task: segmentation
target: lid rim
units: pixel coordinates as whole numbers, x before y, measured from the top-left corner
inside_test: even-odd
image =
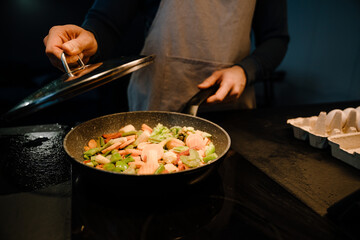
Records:
[[[2,119],[15,119],[20,118],[50,106],[56,103],[61,102],[98,87],[108,83],[153,63],[156,55],[151,55],[147,56],[134,56],[111,60],[94,64],[86,65],[84,69],[80,69],[72,72],[76,77],[76,72],[87,70],[93,66],[96,67],[87,73],[69,81],[71,77],[66,73],[46,85],[28,96],[2,116]]]

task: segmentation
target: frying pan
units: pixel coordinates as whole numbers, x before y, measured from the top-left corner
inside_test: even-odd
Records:
[[[178,112],[156,111],[141,111],[117,113],[103,116],[81,123],[68,132],[64,139],[64,148],[81,177],[86,179],[87,185],[92,185],[99,182],[101,186],[106,186],[117,187],[125,185],[129,189],[137,189],[141,188],[141,191],[152,191],[158,188],[165,189],[187,187],[198,183],[207,178],[210,174],[224,158],[229,149],[231,144],[231,140],[228,133],[222,128],[216,124],[208,120],[196,116],[197,110],[201,102],[214,92],[214,89],[209,89],[205,91],[201,91],[189,101],[183,111],[191,112],[191,114]],[[213,162],[199,167],[178,172],[155,175],[135,175],[106,171],[88,166],[82,163],[83,157],[84,147],[90,139],[98,137],[105,133],[115,132],[122,127],[128,124],[132,124],[137,130],[144,123],[152,127],[160,123],[167,127],[178,126],[190,126],[203,131],[210,133],[218,156]]]

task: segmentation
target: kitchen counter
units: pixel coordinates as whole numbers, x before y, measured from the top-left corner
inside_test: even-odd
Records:
[[[329,149],[315,149],[308,144],[293,137],[291,126],[286,124],[286,119],[317,115],[321,111],[360,105],[356,103],[341,103],[283,108],[201,113],[199,115],[220,125],[230,134],[232,141],[231,149],[215,172],[200,184],[174,194],[166,194],[139,198],[129,195],[126,191],[115,189],[111,192],[91,188],[91,182],[84,183],[71,167],[70,162],[62,149],[62,139],[69,129],[68,123],[0,129],[1,148],[4,154],[0,161],[0,239],[116,239],[115,235],[124,239],[304,239],[356,239],[359,233],[355,226],[359,223],[359,212],[353,211],[354,216],[347,214],[347,210],[359,201],[357,192],[360,187],[360,172],[352,167],[332,157]],[[338,204],[349,196],[353,196],[347,204]]]
[[[303,141],[296,139],[293,134],[291,125],[286,124],[287,119],[302,117],[318,116],[321,111],[328,112],[333,109],[344,109],[348,107],[355,107],[360,106],[360,102],[347,102],[322,105],[322,104],[307,106],[288,107],[273,109],[261,109],[253,111],[246,111],[228,112],[223,114],[219,117],[215,114],[208,114],[203,116],[210,119],[225,127],[233,140],[232,146],[239,154],[300,199],[315,211],[322,216],[326,214],[328,208],[345,197],[360,189],[360,171],[333,157],[332,158],[330,146],[328,146],[324,149],[320,149],[310,146],[309,140]]]

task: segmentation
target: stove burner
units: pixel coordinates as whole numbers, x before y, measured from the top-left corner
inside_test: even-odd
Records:
[[[72,211],[72,234],[75,239],[202,239],[248,239],[258,238],[265,239],[278,234],[277,228],[263,216],[254,209],[248,208],[246,204],[232,197],[226,195],[223,186],[223,176],[216,172],[200,183],[177,192],[168,192],[164,190],[162,194],[150,195],[132,195],[133,191],[128,190],[122,186],[117,189],[110,190],[93,185],[90,181],[83,182],[80,175],[73,178]]]

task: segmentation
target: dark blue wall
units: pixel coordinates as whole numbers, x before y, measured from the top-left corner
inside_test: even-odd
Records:
[[[275,90],[276,102],[281,105],[285,104],[287,105],[341,101],[356,100],[360,100],[360,1],[356,0],[296,0],[288,0],[288,10],[289,30],[291,38],[287,55],[279,68],[281,70],[286,71],[286,79],[281,83],[275,84]]]

